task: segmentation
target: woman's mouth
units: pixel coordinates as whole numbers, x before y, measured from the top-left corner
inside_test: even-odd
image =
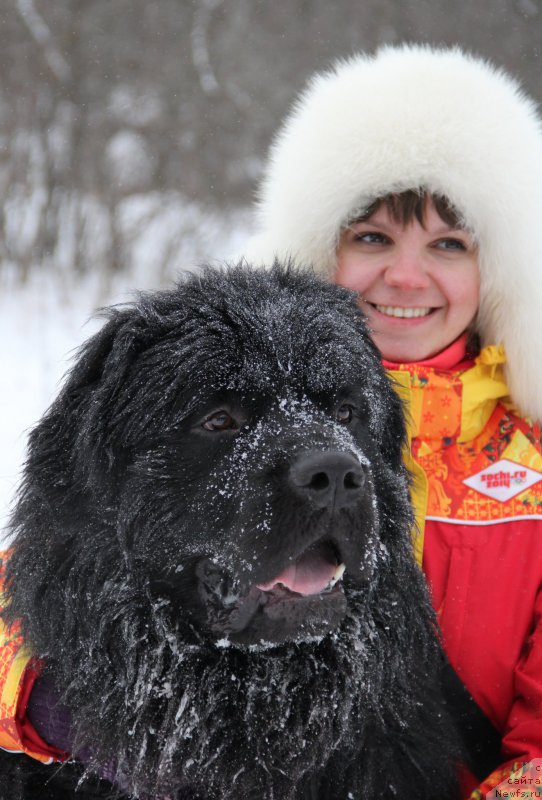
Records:
[[[409,319],[427,317],[436,310],[430,307],[409,307],[391,306],[368,303],[381,314],[391,317],[398,318],[405,318]]]

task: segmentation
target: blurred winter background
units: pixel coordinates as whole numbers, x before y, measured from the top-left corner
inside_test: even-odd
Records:
[[[499,62],[521,77],[532,95],[542,100],[542,0],[473,0],[467,3],[442,0],[57,0],[1,0],[0,9],[0,369],[2,408],[0,419],[0,529],[5,522],[24,457],[26,433],[53,399],[74,348],[100,324],[89,320],[95,307],[129,298],[131,288],[167,286],[179,272],[202,262],[241,251],[251,226],[250,206],[271,134],[309,74],[341,55],[405,40],[464,45]]]

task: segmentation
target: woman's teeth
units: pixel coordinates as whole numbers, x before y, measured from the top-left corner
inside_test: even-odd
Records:
[[[375,308],[381,313],[390,316],[404,318],[424,317],[430,314],[433,308],[411,308],[384,306],[375,304]]]

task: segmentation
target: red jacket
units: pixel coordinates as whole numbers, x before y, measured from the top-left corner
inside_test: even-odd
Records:
[[[450,661],[475,700],[502,735],[503,765],[470,796],[477,799],[510,775],[515,763],[542,757],[542,461],[541,430],[513,412],[502,375],[503,349],[489,346],[474,362],[464,362],[451,370],[421,365],[402,365],[393,374],[410,409],[412,467],[415,475],[413,496],[420,530],[414,546],[425,571]],[[465,793],[475,789],[473,780]]]

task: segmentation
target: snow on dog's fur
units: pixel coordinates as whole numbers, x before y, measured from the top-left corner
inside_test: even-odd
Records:
[[[410,543],[412,523],[407,477],[401,458],[405,430],[400,405],[383,372],[352,293],[277,264],[267,272],[240,267],[189,277],[173,291],[144,295],[132,306],[110,309],[106,326],[85,345],[58,399],[32,433],[23,487],[13,521],[14,545],[8,568],[8,620],[20,619],[25,637],[74,713],[74,752],[85,752],[88,772],[114,762],[119,786],[138,798],[276,798],[454,798],[456,742],[436,685],[441,657],[423,578],[413,560]],[[23,756],[3,755],[0,766],[0,797],[71,798],[80,773],[76,766],[43,767]],[[109,787],[92,785],[84,778],[76,797],[106,797]]]

